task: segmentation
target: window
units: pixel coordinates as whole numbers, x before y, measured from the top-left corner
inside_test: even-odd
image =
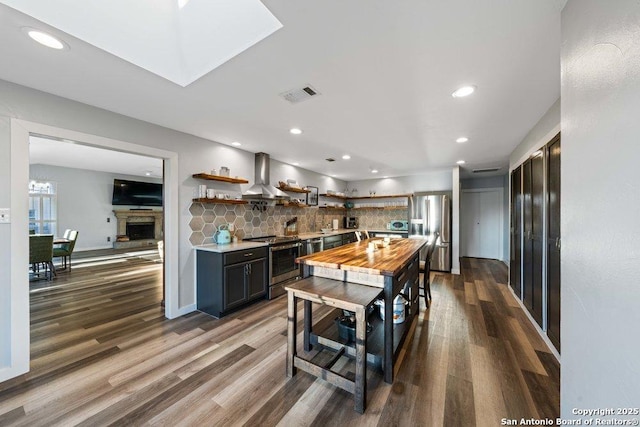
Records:
[[[56,235],[57,227],[57,205],[56,184],[52,182],[34,181],[29,182],[29,229],[38,234],[51,234]]]

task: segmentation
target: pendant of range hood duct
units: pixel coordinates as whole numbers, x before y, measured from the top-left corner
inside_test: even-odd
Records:
[[[260,152],[255,154],[255,184],[243,194],[243,199],[286,199],[290,198],[287,194],[270,184],[270,155]]]

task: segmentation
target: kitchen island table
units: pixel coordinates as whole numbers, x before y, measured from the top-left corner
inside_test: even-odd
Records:
[[[409,332],[414,316],[418,313],[419,251],[427,244],[428,240],[423,238],[413,239],[391,239],[384,248],[380,239],[368,239],[298,258],[298,262],[304,265],[305,275],[319,277],[341,281],[347,286],[352,283],[380,288],[385,302],[381,337],[380,354],[376,354],[376,345],[369,345],[367,360],[372,361],[380,360],[384,375],[385,382],[392,383],[394,376],[394,363],[398,355],[398,350]],[[326,347],[332,347],[332,340],[323,339],[312,333],[311,300],[304,300],[304,346],[306,351],[310,351],[312,338]],[[393,299],[404,290],[409,301],[409,311],[404,323],[393,325]],[[340,350],[345,344],[335,342],[334,349]],[[377,248],[373,251],[367,250],[372,242]],[[322,301],[324,295],[318,294],[316,301]],[[375,329],[367,340],[369,344],[375,333]],[[293,291],[289,291],[291,299]],[[289,313],[290,320],[293,313]]]

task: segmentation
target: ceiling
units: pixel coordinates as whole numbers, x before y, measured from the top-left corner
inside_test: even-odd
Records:
[[[30,164],[40,164],[121,174],[139,176],[147,176],[155,178],[163,178],[163,161],[160,159],[79,144],[69,141],[63,141],[46,138],[30,136],[29,143]]]
[[[346,180],[409,175],[452,168],[458,160],[466,160],[465,169],[500,166],[505,174],[509,154],[560,95],[560,12],[566,0],[408,0],[393,2],[380,0],[300,2],[267,0],[263,3],[284,27],[184,88],[9,7],[0,4],[0,54],[9,59],[0,68],[0,78],[225,144],[240,141],[242,150],[268,152],[275,159]],[[27,26],[45,30],[63,39],[70,48],[57,52],[33,43],[20,29]],[[310,84],[321,94],[295,105],[281,98],[278,94]],[[461,85],[477,85],[477,92],[466,98],[452,98],[451,93]],[[302,135],[291,135],[288,130],[294,126],[303,130]],[[463,135],[470,139],[461,145],[454,141]],[[351,154],[351,160],[341,160],[342,154]],[[379,169],[379,175],[371,175],[371,168]],[[330,164],[325,159],[330,157],[338,160]],[[190,0],[188,6],[204,0]]]

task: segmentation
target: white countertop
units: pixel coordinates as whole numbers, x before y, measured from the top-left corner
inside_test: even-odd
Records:
[[[305,240],[328,236],[344,234],[357,231],[363,231],[364,229],[337,229],[339,230],[332,231],[328,233],[315,232],[305,233],[300,233],[299,236],[301,240]],[[383,233],[396,234],[408,233],[408,230],[400,231],[391,230],[383,229],[366,229],[369,232]]]
[[[352,232],[357,231],[356,229],[337,229],[339,230],[332,231],[328,233],[317,232],[301,233],[299,234],[299,238],[302,240],[314,239],[315,238],[336,235],[344,234]]]
[[[221,244],[210,244],[195,246],[194,247],[195,250],[207,251],[211,252],[222,253],[238,251],[260,247],[266,247],[269,245],[265,242],[241,241],[237,243]]]

